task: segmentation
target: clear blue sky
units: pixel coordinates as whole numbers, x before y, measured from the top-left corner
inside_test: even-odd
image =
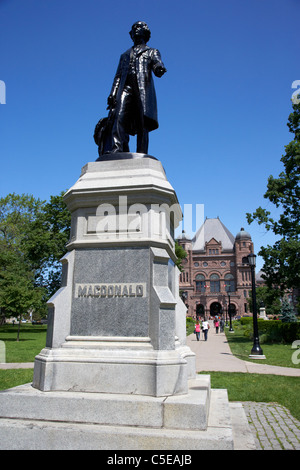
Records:
[[[300,0],[138,0],[111,0],[0,0],[1,30],[1,58],[0,79],[6,83],[6,104],[0,104],[0,150],[1,154],[0,197],[12,192],[29,193],[44,200],[72,186],[78,178],[83,165],[97,159],[97,148],[93,140],[93,131],[98,119],[107,115],[106,102],[121,53],[132,45],[128,32],[135,21],[142,20],[148,23],[152,34],[149,45],[160,50],[167,72],[161,79],[155,78],[160,128],[150,134],[149,153],[161,161],[181,204],[204,204],[204,215],[210,218],[218,216],[234,235],[243,227],[251,233],[256,253],[260,246],[274,242],[274,238],[255,224],[247,225],[245,213],[254,211],[259,205],[273,209],[263,197],[269,174],[277,176],[283,168],[280,159],[292,137],[286,125],[291,108],[292,82],[300,79],[299,60],[299,28]],[[135,152],[135,142],[132,138],[131,150]]]

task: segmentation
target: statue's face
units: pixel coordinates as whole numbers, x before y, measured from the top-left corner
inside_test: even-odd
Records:
[[[132,39],[136,45],[143,41],[144,43],[146,36],[146,32],[143,24],[138,22],[139,23],[134,24],[132,28],[131,35]]]

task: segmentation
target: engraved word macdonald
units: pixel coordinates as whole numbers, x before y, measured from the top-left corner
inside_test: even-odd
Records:
[[[109,298],[117,297],[122,298],[137,298],[146,297],[146,283],[120,283],[100,284],[96,284],[88,283],[90,284],[77,283],[75,286],[75,297],[86,297]]]

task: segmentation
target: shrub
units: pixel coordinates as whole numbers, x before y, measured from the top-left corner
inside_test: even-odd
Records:
[[[193,333],[195,325],[195,321],[194,319],[190,317],[186,317],[186,334],[188,335],[192,333]]]
[[[240,321],[241,325],[248,325],[250,322],[252,325],[252,317],[241,317],[239,321]]]
[[[276,320],[272,320],[266,321],[258,318],[258,329],[260,338],[263,342],[280,343],[291,343],[296,340],[300,338],[300,322],[295,322],[287,323]],[[243,325],[244,331],[244,336],[253,339],[253,325],[252,318],[241,318],[239,322]]]

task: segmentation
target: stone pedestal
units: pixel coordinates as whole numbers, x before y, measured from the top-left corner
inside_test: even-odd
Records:
[[[226,391],[211,391],[209,376],[196,378],[195,369],[195,356],[185,342],[185,307],[179,296],[178,280],[179,272],[175,265],[174,231],[182,216],[175,192],[166,177],[163,167],[159,161],[148,156],[137,158],[89,163],[83,168],[80,178],[65,196],[66,203],[72,214],[71,235],[67,254],[62,260],[63,271],[62,286],[49,302],[48,326],[46,346],[35,359],[33,384],[6,391],[0,393],[0,448],[9,448],[10,436],[18,448],[157,449],[233,448],[233,439]]]
[[[174,263],[174,229],[181,219],[181,212],[175,192],[167,180],[160,161],[149,158],[87,163],[78,181],[65,195],[65,200],[72,214],[71,238],[68,247],[69,251],[63,260],[63,286],[49,302],[48,331],[46,346],[36,358],[33,386],[44,391],[56,390],[164,396],[187,393],[187,380],[195,374],[190,364],[194,356],[179,338],[180,332],[176,333],[176,307],[178,303],[177,284],[178,273]]]
[[[266,314],[266,309],[263,307],[262,306],[259,310],[259,318],[265,320],[269,320]]]

